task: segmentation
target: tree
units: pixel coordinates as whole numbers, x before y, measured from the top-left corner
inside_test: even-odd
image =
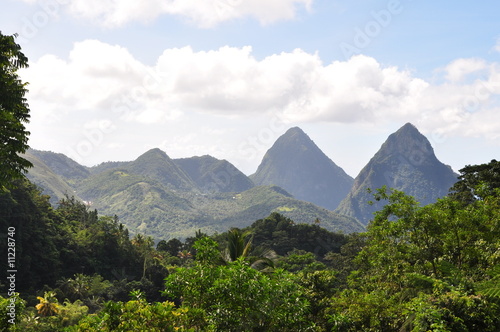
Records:
[[[269,268],[273,268],[274,264],[273,260],[276,258],[276,254],[273,250],[265,248],[261,246],[257,247],[252,246],[253,238],[250,231],[246,231],[244,232],[236,228],[232,228],[227,233],[227,248],[221,253],[223,261],[227,263],[242,259],[250,263],[251,267],[259,269]]]
[[[460,172],[459,180],[450,190],[450,194],[449,196],[464,203],[469,204],[485,196],[493,194],[494,190],[500,188],[500,162],[492,159],[491,162],[487,164],[473,165],[469,165],[461,169]]]
[[[496,269],[500,259],[498,252],[500,245],[500,198],[497,191],[492,191],[496,196],[487,194],[465,205],[462,201],[446,197],[434,203],[421,207],[413,198],[395,190],[389,194],[382,188],[374,197],[390,201],[375,215],[366,232],[367,241],[355,260],[358,270],[351,273],[348,279],[349,287],[336,296],[331,298],[330,321],[334,331],[494,331],[500,330],[499,311],[496,282],[498,282]]]
[[[210,327],[206,330],[223,331],[308,331],[312,324],[307,318],[309,311],[309,302],[303,297],[303,292],[294,275],[282,270],[278,270],[265,274],[253,268],[242,258],[224,265],[217,265],[220,254],[217,243],[209,238],[202,238],[194,244],[197,254],[194,266],[187,268],[178,268],[176,272],[167,276],[165,295],[177,299],[182,299],[182,308],[197,309],[205,312],[206,319]]]
[[[24,153],[28,148],[27,142],[29,133],[23,124],[29,122],[29,107],[25,96],[27,91],[26,84],[22,82],[17,73],[19,69],[28,67],[28,59],[21,51],[21,47],[15,41],[16,35],[11,36],[3,35],[0,31],[0,159],[2,162],[0,166],[0,189],[12,186],[11,182],[14,179],[23,177],[23,172],[26,172],[29,167],[33,167],[31,163],[17,154]]]
[[[52,316],[58,314],[60,305],[59,305],[55,292],[49,291],[45,293],[43,297],[37,297],[37,299],[41,302],[35,306],[37,310],[39,315],[46,317],[47,316]]]
[[[228,261],[236,261],[239,257],[247,258],[251,250],[252,244],[252,239],[247,237],[249,237],[251,233],[249,232],[242,232],[238,229],[234,228],[230,230],[229,229],[227,237],[228,241],[228,245],[226,250],[225,255],[228,259]]]
[[[143,273],[142,278],[145,278],[146,274],[148,260],[153,260],[154,256],[154,251],[153,249],[154,241],[152,237],[141,235],[143,234],[137,234],[131,240],[132,244],[136,247],[143,257],[144,261],[143,262]]]

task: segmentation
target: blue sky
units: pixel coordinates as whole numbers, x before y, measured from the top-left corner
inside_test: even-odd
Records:
[[[0,16],[0,30],[5,34],[19,33],[18,41],[30,60],[30,68],[22,72],[22,77],[30,83],[28,100],[31,107],[30,146],[63,153],[88,166],[111,160],[132,160],[151,147],[159,147],[173,158],[207,154],[230,161],[247,174],[253,173],[265,152],[282,133],[292,126],[300,126],[333,161],[354,178],[389,135],[407,122],[413,123],[431,142],[439,159],[457,170],[468,164],[484,163],[498,157],[500,150],[500,5],[494,1],[458,1],[451,3],[409,0],[372,1],[272,0],[102,0],[3,0]]]

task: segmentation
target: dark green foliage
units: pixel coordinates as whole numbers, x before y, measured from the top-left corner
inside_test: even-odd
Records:
[[[295,249],[302,250],[312,253],[318,258],[322,258],[329,252],[340,252],[341,246],[347,242],[346,235],[330,232],[317,225],[305,224],[296,224],[291,219],[286,217],[281,214],[274,212],[269,217],[258,220],[252,224],[253,242],[255,246],[261,246],[269,248],[273,250],[278,254],[282,256]]]
[[[13,181],[12,189],[0,193],[0,229],[3,234],[0,243],[1,252],[7,257],[7,231],[9,227],[15,227],[15,234],[11,237],[15,239],[15,253],[16,269],[20,271],[30,271],[30,273],[19,273],[16,277],[17,291],[21,292],[28,289],[34,290],[43,285],[54,281],[58,279],[63,268],[60,260],[61,252],[58,246],[60,237],[55,224],[60,220],[48,202],[48,197],[41,196],[37,188],[26,180],[22,179]],[[6,261],[2,261],[1,280],[6,280]]]
[[[12,36],[4,35],[0,31],[0,158],[1,162],[0,169],[0,191],[5,187],[10,187],[12,180],[21,178],[32,164],[24,158],[17,154],[24,153],[28,148],[27,142],[29,133],[25,127],[25,123],[29,123],[29,107],[25,96],[27,91],[26,86],[28,84],[22,82],[17,72],[19,69],[28,67],[28,58],[22,53],[21,48],[15,41],[16,35]]]
[[[484,198],[486,196],[494,194],[495,190],[500,188],[500,162],[493,160],[490,163],[478,165],[469,165],[461,169],[460,171],[459,181],[452,186],[449,196],[466,204],[469,204],[478,199]]]
[[[309,137],[298,126],[290,129],[275,142],[265,155],[255,174],[250,177],[257,185],[276,185],[291,193],[297,199],[307,201],[331,210],[335,209],[349,191],[353,182],[352,178],[323,153]]]
[[[271,274],[264,274],[252,268],[241,259],[226,265],[215,265],[218,259],[219,251],[215,241],[208,239],[202,239],[195,243],[198,251],[196,263],[192,268],[180,268],[166,279],[166,294],[175,298],[182,298],[184,307],[204,310],[210,331],[305,331],[313,325],[307,319],[309,304],[302,295],[301,287],[294,281],[294,276],[281,270],[276,271]]]
[[[183,248],[183,243],[179,240],[176,238],[174,238],[167,241],[163,240],[162,240],[158,243],[156,249],[159,251],[167,252],[168,253],[172,256],[177,256],[177,255]]]
[[[422,207],[413,198],[398,191],[387,192],[382,188],[375,195],[375,200],[387,200],[388,204],[376,214],[373,222],[369,225],[367,235],[368,242],[356,258],[357,270],[351,274],[348,287],[331,300],[330,321],[335,331],[475,331],[496,331],[500,329],[499,302],[495,292],[495,270],[500,261],[498,250],[500,246],[500,196],[487,196],[468,205],[446,197],[433,204]]]
[[[30,273],[20,273],[18,283],[19,291],[38,289],[45,284],[49,285],[64,277],[68,278],[78,273],[92,274],[98,273],[107,279],[114,279],[123,274],[135,276],[140,276],[141,271],[140,254],[131,244],[127,229],[119,223],[117,217],[98,216],[97,211],[91,210],[85,205],[73,198],[68,198],[61,201],[59,207],[55,209],[49,204],[47,196],[42,196],[36,187],[26,180],[17,180],[14,189],[0,194],[0,227],[6,231],[9,227],[15,227],[16,255],[17,267],[19,271],[30,271]],[[2,252],[6,252],[7,241],[1,241]],[[1,272],[5,273],[6,269]]]

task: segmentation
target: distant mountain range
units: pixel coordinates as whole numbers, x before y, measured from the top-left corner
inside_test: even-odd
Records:
[[[208,233],[225,231],[231,227],[244,227],[276,210],[298,223],[319,222],[321,226],[331,231],[352,232],[363,231],[374,211],[380,207],[366,204],[371,198],[366,189],[375,189],[384,185],[405,191],[425,204],[445,195],[457,178],[451,169],[438,161],[428,140],[411,124],[407,124],[390,136],[377,153],[354,180],[321,151],[319,147],[298,127],[291,128],[278,139],[265,155],[255,174],[248,177],[228,161],[217,159],[208,155],[181,159],[172,159],[161,149],[151,149],[131,162],[108,162],[92,167],[83,166],[62,154],[45,151],[29,150],[25,157],[35,165],[28,173],[28,178],[44,189],[44,193],[50,195],[53,204],[68,195],[85,201],[102,214],[117,215],[133,234],[139,232],[154,236],[156,240],[190,236],[199,229]]]
[[[53,204],[66,195],[74,196],[88,203],[102,214],[117,215],[133,234],[139,232],[153,236],[157,239],[181,238],[192,235],[199,229],[207,233],[222,232],[232,227],[245,227],[275,211],[279,212],[298,223],[312,223],[319,220],[321,226],[329,230],[348,233],[362,231],[364,226],[353,218],[343,216],[305,201],[298,200],[285,190],[277,186],[271,185],[256,186],[251,180],[228,161],[206,156],[178,159],[172,159],[164,152],[158,149],[152,149],[130,162],[108,162],[92,167],[82,166],[62,154],[45,151],[29,150],[25,157],[35,164],[28,174],[29,179],[44,189],[44,193],[51,195]]]

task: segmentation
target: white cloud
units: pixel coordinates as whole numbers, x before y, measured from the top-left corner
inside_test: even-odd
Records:
[[[435,85],[414,76],[410,71],[382,65],[373,58],[361,55],[355,56],[348,60],[323,64],[318,54],[307,53],[299,49],[286,53],[275,54],[259,60],[252,56],[252,47],[235,48],[226,46],[217,50],[196,52],[189,47],[168,49],[160,55],[154,67],[150,67],[137,60],[124,48],[92,40],[76,43],[67,60],[48,55],[41,58],[23,72],[23,78],[30,83],[29,103],[37,107],[36,114],[66,114],[73,121],[87,122],[89,117],[118,120],[137,125],[171,123],[195,114],[231,119],[246,119],[271,113],[286,123],[315,122],[362,123],[413,122],[424,130],[461,135],[481,135],[491,138],[498,137],[500,118],[498,99],[500,92],[500,65],[479,59],[458,59],[443,69],[445,83]],[[484,77],[468,82],[461,78],[480,70]]]
[[[500,38],[498,38],[495,47],[494,45],[494,50],[500,53]]]
[[[59,5],[64,5],[69,11],[74,16],[92,21],[97,24],[110,28],[120,27],[130,22],[137,21],[146,23],[154,20],[162,15],[173,15],[181,17],[202,28],[210,28],[226,21],[248,17],[256,18],[263,25],[272,23],[277,21],[294,19],[299,9],[304,8],[309,11],[314,0],[190,0],[62,0],[52,0]],[[21,0],[33,4],[36,0]]]
[[[487,64],[485,60],[476,58],[471,58],[467,59],[458,59],[452,62],[448,66],[444,67],[447,74],[446,77],[449,81],[456,82],[464,80],[466,77],[468,75],[482,71],[487,68]]]

